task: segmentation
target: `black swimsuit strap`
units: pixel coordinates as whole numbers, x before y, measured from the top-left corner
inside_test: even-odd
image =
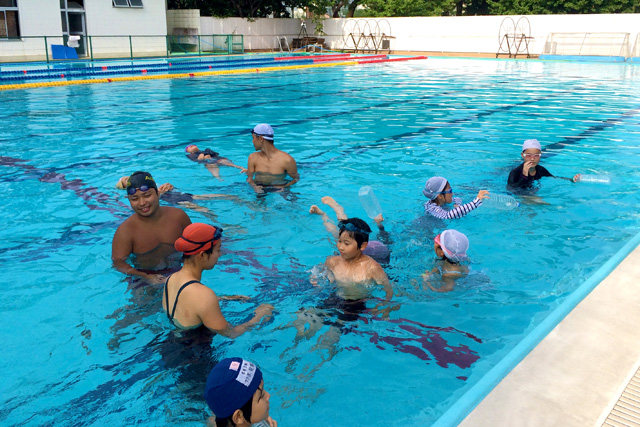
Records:
[[[166,312],[167,316],[171,322],[171,319],[169,315],[169,308],[168,289],[168,282],[171,276],[168,276],[166,280],[164,285],[166,304],[167,309]]]
[[[165,287],[166,291],[165,292],[167,300],[167,316],[170,321],[175,325],[174,320],[175,311],[176,309],[179,296],[184,289],[188,286],[194,283],[200,283],[200,282],[196,280],[192,280],[183,284],[178,291],[174,301],[174,305],[170,316],[169,313],[168,292],[168,288],[166,284]],[[168,285],[168,281],[167,279],[167,283]]]

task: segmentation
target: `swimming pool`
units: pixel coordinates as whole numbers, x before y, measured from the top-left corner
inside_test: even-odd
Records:
[[[3,425],[201,425],[207,414],[200,390],[209,365],[226,356],[241,356],[259,363],[271,394],[271,415],[283,425],[409,425],[433,423],[639,231],[637,210],[640,92],[637,67],[617,64],[577,64],[440,58],[357,68],[337,67],[265,74],[63,87],[1,93],[3,129],[0,133],[5,229],[1,245],[4,280],[1,316],[5,349],[0,420]],[[245,294],[254,297],[250,303],[228,303],[222,311],[236,323],[246,318],[260,302],[272,303],[278,312],[273,321],[232,341],[215,336],[210,345],[181,340],[171,334],[154,288],[128,290],[126,280],[110,268],[110,242],[116,227],[130,212],[125,198],[113,188],[118,177],[138,169],[151,171],[159,182],[172,182],[179,190],[195,194],[220,193],[235,195],[237,200],[199,201],[216,215],[225,230],[222,261],[202,279],[219,294]],[[360,185],[374,186],[394,241],[388,273],[395,284],[399,308],[386,320],[369,313],[343,330],[336,355],[322,364],[327,351],[313,348],[319,335],[294,347],[296,311],[317,306],[330,292],[330,286],[312,287],[307,273],[334,251],[318,217],[306,212],[326,194],[334,196],[352,216],[365,217],[356,195]],[[503,194],[508,171],[515,166],[523,139],[537,137],[545,149],[542,164],[556,175],[571,176],[578,172],[612,174],[612,185],[576,184],[546,178],[537,194],[545,204],[527,204],[508,212],[481,208],[450,225],[469,236],[472,274],[452,292],[440,294],[414,287],[413,281],[433,265],[432,231],[417,220],[422,214],[422,187],[429,176],[447,176],[456,194],[467,201],[483,187]],[[276,193],[257,200],[235,168],[222,168],[222,182],[184,157],[184,146],[191,143],[213,148],[242,165],[252,150],[249,128],[262,121],[274,125],[277,145],[297,158],[302,178],[285,199]],[[190,210],[192,221],[210,222],[209,216]]]
[[[314,54],[288,52],[277,54],[239,55],[220,58],[207,57],[135,60],[110,60],[49,63],[10,64],[0,66],[0,90],[21,89],[92,83],[107,83],[134,80],[170,78],[200,77],[221,74],[251,73],[269,71],[273,68],[289,69],[325,66],[366,64],[403,61],[417,59],[427,59],[423,56],[401,57],[389,58],[387,54],[373,55],[342,53]]]

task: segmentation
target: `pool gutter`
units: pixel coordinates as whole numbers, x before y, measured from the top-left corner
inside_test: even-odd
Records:
[[[635,288],[637,279],[640,275],[640,233],[626,244],[544,320],[497,365],[467,392],[433,425],[439,427],[460,425],[465,427],[476,426],[550,425],[579,426],[594,425],[615,402],[628,377],[634,373],[640,356],[640,341],[636,332],[640,321],[640,289]]]

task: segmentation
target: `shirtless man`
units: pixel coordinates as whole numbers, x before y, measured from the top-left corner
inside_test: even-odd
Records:
[[[257,193],[265,193],[265,188],[274,189],[281,189],[291,186],[299,180],[299,176],[296,163],[292,156],[274,147],[274,132],[271,126],[267,124],[258,124],[252,131],[253,144],[256,151],[249,156],[247,171],[247,181]],[[289,182],[285,179],[287,175],[292,178]]]
[[[175,250],[174,243],[182,234],[183,230],[192,222],[185,212],[177,208],[160,205],[157,185],[151,175],[147,172],[137,171],[128,178],[126,189],[129,201],[134,213],[118,227],[112,241],[112,258],[114,266],[117,270],[125,274],[139,277],[150,283],[163,283],[167,279],[159,271],[177,271],[180,267],[180,253]],[[132,266],[126,261],[132,253],[135,257]]]

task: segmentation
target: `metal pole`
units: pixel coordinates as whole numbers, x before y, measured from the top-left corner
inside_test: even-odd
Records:
[[[49,62],[48,48],[47,41],[47,36],[44,36],[45,49],[46,59],[47,65]]]
[[[229,54],[230,56],[233,52],[233,48],[232,44],[233,42],[232,35],[227,35],[228,55]]]
[[[584,45],[586,38],[590,33],[585,33],[584,37],[583,38],[582,43],[579,49],[578,55],[581,55],[582,49]]]
[[[168,59],[170,54],[169,48],[170,50],[169,41],[169,35],[167,35],[166,38],[166,55]]]
[[[132,41],[132,37],[133,36],[129,35],[130,52],[130,56],[131,60],[133,60],[133,56]]]
[[[92,42],[92,36],[88,36],[89,42],[90,51],[91,61],[94,61],[93,53]]]
[[[198,37],[198,51],[200,57],[201,55],[201,40],[200,35],[196,36]]]

